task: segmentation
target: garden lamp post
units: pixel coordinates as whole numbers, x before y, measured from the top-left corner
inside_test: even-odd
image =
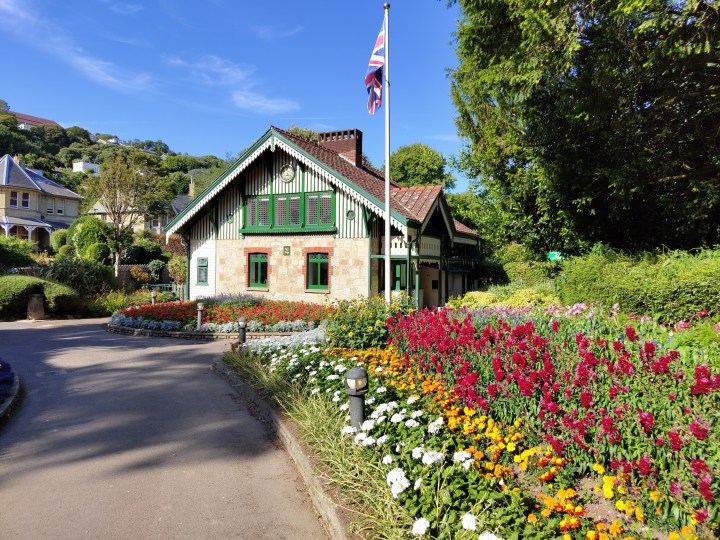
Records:
[[[153,289],[150,293],[151,303],[151,305],[155,305],[156,301],[157,292]]]
[[[368,391],[368,373],[362,368],[356,367],[351,369],[346,373],[345,380],[345,390],[349,397],[351,422],[351,426],[359,430],[364,420],[364,408],[365,400],[364,396]]]
[[[247,323],[245,318],[240,318],[238,321],[238,336],[240,344],[241,344],[245,343],[246,339],[246,331]]]
[[[204,308],[204,304],[200,301],[197,305],[197,328],[198,332],[201,328],[202,322],[202,316]]]

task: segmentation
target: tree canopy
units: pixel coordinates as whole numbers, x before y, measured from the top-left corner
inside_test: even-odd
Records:
[[[459,134],[468,141],[459,159],[460,168],[477,181],[478,194],[494,209],[495,226],[507,241],[521,241],[539,253],[555,248],[577,253],[600,241],[629,251],[656,247],[689,248],[720,242],[720,48],[720,18],[717,3],[704,0],[616,0],[610,1],[458,0],[463,15],[455,38],[459,66],[450,74]]]
[[[441,153],[428,146],[419,143],[401,147],[391,154],[389,159],[391,176],[393,180],[404,186],[442,185],[447,189],[452,189],[455,185],[455,178],[446,170],[447,162]]]

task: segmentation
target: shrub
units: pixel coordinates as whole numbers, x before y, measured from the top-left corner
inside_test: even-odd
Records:
[[[634,312],[655,317],[662,322],[675,322],[689,318],[703,309],[715,309],[720,303],[720,289],[716,286],[720,278],[720,250],[707,250],[696,255],[680,252],[659,255],[649,254],[633,257],[609,251],[592,253],[566,261],[563,274],[556,280],[557,290],[563,302],[567,304],[596,301],[604,305],[619,304],[625,312]]]
[[[31,295],[41,293],[45,295],[47,309],[48,313],[57,315],[74,313],[82,307],[79,295],[71,288],[63,285],[31,276],[13,275],[0,277],[0,317],[7,318],[26,318],[28,300]]]
[[[53,251],[57,253],[61,248],[67,244],[68,229],[59,229],[52,232],[50,236],[50,240]]]
[[[22,240],[12,237],[6,237],[0,234],[0,272],[8,270],[12,268],[28,266],[34,264],[31,255],[34,251],[35,247],[35,243],[26,240]]]
[[[87,258],[86,252],[93,244],[100,243],[109,243],[112,238],[113,232],[112,226],[92,216],[82,216],[74,221],[70,226],[67,233],[67,243],[75,247],[75,253],[80,257]]]
[[[101,264],[105,264],[109,261],[110,257],[111,251],[107,243],[98,242],[91,245],[86,248],[84,256],[85,260],[93,261]]]
[[[167,260],[163,253],[162,246],[148,239],[139,239],[123,250],[121,259],[123,264],[146,264],[155,259]]]
[[[74,289],[84,298],[93,298],[99,294],[118,287],[111,268],[92,261],[63,257],[57,259],[51,264],[41,269],[41,277],[67,285]]]
[[[455,297],[451,297],[448,303],[449,306],[455,308],[466,307],[470,309],[478,309],[492,305],[497,301],[497,296],[493,293],[482,291],[471,291],[462,296]]]
[[[154,259],[148,263],[148,270],[150,274],[152,281],[157,283],[161,280],[162,271],[165,266],[165,261],[157,259]]]
[[[173,256],[168,263],[168,269],[170,277],[173,282],[182,284],[186,282],[187,278],[187,258],[184,256]]]
[[[150,273],[140,266],[134,266],[130,268],[130,275],[135,282],[142,285],[150,282],[151,278]]]
[[[73,257],[75,253],[75,251],[74,246],[67,244],[60,247],[57,252],[57,258]]]

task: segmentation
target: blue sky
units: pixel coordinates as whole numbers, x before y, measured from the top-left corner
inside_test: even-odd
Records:
[[[123,139],[164,140],[174,151],[197,155],[235,156],[273,125],[284,128],[295,125],[320,131],[357,128],[364,132],[364,150],[376,167],[384,163],[384,110],[371,117],[367,112],[364,78],[373,45],[382,25],[383,1],[305,1],[171,0],[0,0],[0,51],[4,51],[0,96],[15,111],[51,119],[66,127],[77,125],[94,132],[115,134]],[[452,41],[458,15],[457,7],[448,8],[445,0],[393,0],[390,13],[391,149],[422,142],[449,157],[460,149],[447,73],[457,62]],[[468,182],[453,171],[459,179],[457,192],[466,188]]]

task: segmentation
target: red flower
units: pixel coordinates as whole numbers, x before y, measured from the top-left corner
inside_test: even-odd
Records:
[[[636,342],[639,338],[634,328],[627,326],[625,329],[625,333],[628,339],[632,342]]]
[[[583,407],[588,408],[591,406],[592,402],[592,396],[591,392],[587,391],[581,391],[580,396],[580,402]]]
[[[695,436],[695,438],[699,440],[703,440],[707,438],[708,434],[708,430],[706,426],[700,423],[695,420],[694,419],[691,423],[689,428],[691,433]]]

